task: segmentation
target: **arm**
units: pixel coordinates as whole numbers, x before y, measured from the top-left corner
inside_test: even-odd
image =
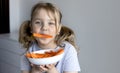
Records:
[[[31,73],[29,71],[23,70],[22,69],[21,73]]]
[[[29,63],[27,59],[23,54],[21,57],[21,62],[20,60],[21,64],[20,62],[21,73],[30,73],[30,68],[31,68]]]
[[[41,72],[37,69],[35,67],[33,68],[32,68],[31,72],[26,70],[22,70],[21,73],[43,73]]]

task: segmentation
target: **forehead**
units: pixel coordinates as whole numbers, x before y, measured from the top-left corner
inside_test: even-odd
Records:
[[[44,19],[51,20],[55,20],[53,13],[49,10],[41,9],[40,9],[36,11],[34,15],[34,18]]]

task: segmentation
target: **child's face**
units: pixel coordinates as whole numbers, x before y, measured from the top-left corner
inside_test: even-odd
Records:
[[[49,38],[36,38],[36,39],[39,44],[47,45],[50,44],[48,45],[52,44],[51,45],[56,42],[54,40],[57,32],[56,27],[55,20],[53,16],[51,15],[53,14],[49,14],[48,16],[48,12],[45,11],[47,10],[42,9],[41,10],[40,9],[34,17],[32,21],[32,32],[35,33],[45,34],[53,36],[54,37],[47,39]]]

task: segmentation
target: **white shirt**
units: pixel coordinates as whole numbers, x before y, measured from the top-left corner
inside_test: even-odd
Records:
[[[60,60],[56,66],[56,67],[59,72],[59,73],[63,73],[63,71],[81,71],[78,59],[76,50],[75,49],[70,43],[66,42],[63,43],[64,47],[64,55],[62,59]],[[28,60],[25,56],[22,56],[21,59],[21,70],[30,70],[30,64]],[[34,44],[29,48],[28,52],[29,50],[31,52],[32,51],[36,51],[41,49],[36,45],[38,44]]]

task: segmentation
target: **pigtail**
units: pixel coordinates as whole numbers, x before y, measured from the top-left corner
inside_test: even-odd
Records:
[[[22,23],[19,30],[19,41],[22,45],[23,47],[28,49],[31,44],[33,40],[33,39],[30,26],[30,21],[26,21]]]
[[[72,29],[69,28],[65,26],[62,26],[60,32],[58,36],[58,39],[57,44],[62,44],[60,43],[66,41],[72,44],[76,49],[78,52],[79,48],[76,46],[75,41],[75,35]]]

